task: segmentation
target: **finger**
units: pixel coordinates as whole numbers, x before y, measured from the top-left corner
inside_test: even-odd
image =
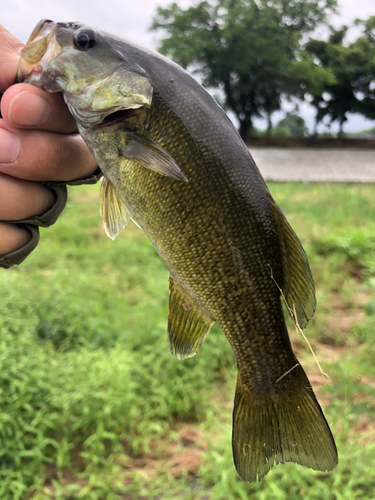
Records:
[[[61,93],[48,93],[43,90],[28,84],[22,83],[11,86],[4,94],[1,100],[1,113],[6,123],[10,126],[27,129],[34,128],[53,132],[64,133],[71,133],[76,131],[77,127],[76,123],[65,104],[62,97]]]
[[[23,247],[31,240],[32,234],[26,228],[22,228],[16,225],[0,222],[0,232],[1,236],[0,241],[0,255],[5,255]]]
[[[22,179],[38,181],[68,181],[85,178],[97,169],[97,165],[83,140],[79,134],[63,135],[49,132],[15,129],[8,127],[3,120],[0,120],[0,172]]]
[[[6,89],[14,83],[19,59],[19,54],[23,47],[23,44],[15,37],[0,25],[0,45],[1,49],[0,54],[0,65],[1,69],[0,74],[0,93],[4,92]]]
[[[42,215],[48,211],[54,204],[57,196],[49,189],[45,187],[40,183],[27,181],[0,174],[0,221],[13,221],[29,219],[33,217]]]

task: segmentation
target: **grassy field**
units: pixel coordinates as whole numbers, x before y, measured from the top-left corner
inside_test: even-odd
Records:
[[[333,473],[317,473],[293,464],[275,467],[260,484],[248,485],[239,480],[233,466],[231,452],[231,416],[235,379],[235,360],[228,343],[219,329],[215,326],[196,357],[180,362],[170,355],[166,339],[168,296],[168,273],[142,231],[130,224],[113,243],[105,236],[98,213],[98,186],[71,189],[70,201],[59,222],[51,229],[42,231],[40,247],[20,267],[0,272],[0,499],[5,500],[44,499],[85,500],[145,499],[177,499],[336,500],[373,499],[375,445],[375,186],[275,184],[269,188],[302,241],[309,257],[317,288],[318,309],[306,332],[328,378],[323,380],[305,343],[289,324],[294,347],[310,378],[337,441],[340,463]]]

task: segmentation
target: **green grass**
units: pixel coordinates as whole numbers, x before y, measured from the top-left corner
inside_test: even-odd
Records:
[[[375,367],[375,186],[272,184],[271,191],[305,246],[316,282],[318,309],[306,332],[331,379],[318,391],[338,444],[340,463],[333,473],[321,474],[291,464],[275,467],[260,484],[246,485],[237,478],[232,461],[230,440],[231,407],[235,381],[235,360],[228,343],[218,328],[214,327],[197,356],[182,362],[170,355],[166,338],[168,299],[168,273],[151,245],[140,230],[130,224],[113,243],[105,236],[98,213],[98,186],[71,189],[71,198],[63,215],[54,227],[43,231],[39,247],[20,267],[0,272],[0,498],[5,500],[54,498],[63,500],[170,499],[323,499],[373,499],[375,448]],[[181,451],[199,455],[200,465],[181,474],[174,474],[170,464]],[[309,373],[318,373],[302,339],[292,332],[294,344]],[[180,436],[179,430],[190,427],[199,430],[199,439],[186,444]],[[143,467],[141,460],[149,460],[149,467]]]

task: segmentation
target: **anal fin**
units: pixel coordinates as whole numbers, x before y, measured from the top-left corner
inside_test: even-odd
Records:
[[[206,315],[198,305],[191,299],[187,295],[174,280],[170,277],[169,294],[170,292],[169,303],[168,328],[168,339],[171,353],[179,359],[184,359],[195,355],[199,349],[214,322],[210,317]]]

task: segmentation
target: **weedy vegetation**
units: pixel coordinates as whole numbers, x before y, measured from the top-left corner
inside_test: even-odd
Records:
[[[113,243],[105,236],[98,213],[98,187],[72,188],[69,203],[59,222],[49,230],[43,231],[39,248],[20,267],[0,272],[0,499],[5,500],[48,500],[190,499],[325,500],[372,499],[375,479],[375,289],[375,186],[271,184],[270,189],[303,243],[309,257],[317,288],[318,310],[305,332],[328,378],[323,380],[306,343],[289,322],[295,351],[304,366],[324,408],[338,445],[340,464],[332,473],[317,473],[293,464],[275,467],[260,484],[248,485],[238,479],[232,462],[231,441],[231,416],[235,377],[235,360],[227,340],[215,325],[196,357],[180,362],[170,355],[166,339],[168,299],[168,273],[151,245],[137,227],[129,225]]]

